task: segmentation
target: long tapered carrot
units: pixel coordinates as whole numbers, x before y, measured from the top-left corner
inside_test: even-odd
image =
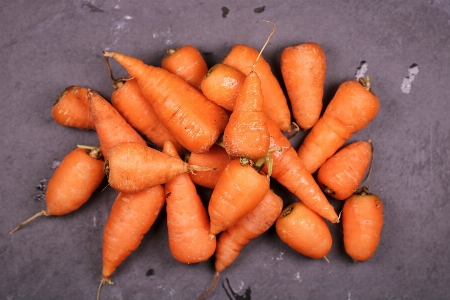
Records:
[[[326,219],[334,223],[339,222],[339,218],[334,209],[311,174],[305,167],[303,163],[299,158],[294,148],[291,147],[289,141],[281,132],[274,122],[268,119],[267,123],[271,137],[271,142],[270,147],[282,147],[282,151],[275,151],[270,154],[273,161],[272,172],[271,176],[296,196],[306,205],[311,209]]]
[[[156,113],[161,121],[172,133],[177,140],[187,149],[192,152],[206,152],[215,142],[223,131],[228,121],[228,113],[221,107],[208,99],[199,91],[182,79],[164,69],[144,64],[141,60],[116,52],[104,52],[104,56],[113,58],[126,69],[129,74],[137,80],[143,94],[151,103]]]
[[[88,201],[92,194],[98,187],[104,178],[103,165],[100,149],[97,147],[90,147],[86,150],[84,146],[80,146],[68,153],[61,162],[48,182],[45,198],[47,208],[22,223],[10,232],[11,234],[18,230],[31,221],[40,216],[61,216],[77,210],[82,205]]]
[[[280,67],[291,105],[293,116],[299,127],[306,130],[312,127],[318,120],[322,111],[323,101],[324,84],[326,71],[326,58],[323,50],[317,43],[309,42],[310,43],[299,44],[287,47],[282,51],[280,62]]]
[[[379,109],[379,100],[370,90],[370,85],[361,78],[360,82],[352,80],[342,83],[339,87],[335,95],[328,105],[323,115],[312,128],[297,151],[298,155],[305,165],[306,169],[312,174],[329,158],[356,132],[366,127],[376,115]]]
[[[202,262],[207,260],[213,255],[216,248],[216,240],[214,236],[211,240],[209,232],[210,224],[206,209],[203,204],[194,184],[187,173],[179,175],[165,183],[166,205],[168,236],[170,250],[174,258],[181,263],[189,264]],[[168,141],[164,144],[163,153],[168,155],[179,158],[173,143]]]

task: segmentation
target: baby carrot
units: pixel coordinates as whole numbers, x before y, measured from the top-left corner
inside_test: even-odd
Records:
[[[316,123],[320,116],[322,108],[325,75],[326,73],[326,57],[321,47],[315,43],[310,42],[308,43],[300,44],[287,47],[283,50],[280,60],[280,67],[291,105],[293,117],[300,128],[309,129]]]
[[[364,128],[377,114],[379,107],[379,100],[370,90],[370,84],[362,79],[358,82],[353,80],[342,83],[339,87],[335,95],[327,107],[322,117],[316,123],[306,137],[297,152],[298,155],[305,165],[306,169],[312,174],[329,158],[356,132]]]

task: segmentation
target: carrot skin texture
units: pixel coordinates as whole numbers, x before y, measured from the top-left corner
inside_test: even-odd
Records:
[[[332,239],[331,234],[324,219],[301,202],[294,202],[285,208],[279,217],[276,222],[276,231],[281,240],[290,246],[291,248],[305,256],[315,259],[319,259],[325,257],[330,250],[332,245]]]
[[[352,80],[342,83],[339,87],[335,95],[327,107],[323,115],[312,128],[297,151],[298,155],[303,162],[310,173],[314,173],[329,158],[356,132],[364,128],[376,115],[379,109],[379,100],[373,93],[367,90],[357,81]]]
[[[370,142],[366,141],[357,141],[346,146],[338,151],[321,166],[317,174],[317,181],[326,194],[338,200],[344,200],[350,197],[358,187],[362,181],[365,173],[369,166],[372,155],[372,147]]]
[[[165,184],[166,204],[168,235],[170,251],[175,259],[182,263],[189,264],[202,262],[207,260],[213,255],[216,248],[216,237],[210,238],[209,231],[210,225],[208,215],[194,184],[188,174],[180,174]],[[171,142],[166,142],[163,149],[163,153],[179,158],[177,154],[176,150]]]
[[[78,86],[70,86],[65,88],[61,95],[58,98],[56,102],[51,109],[51,114],[54,120],[60,125],[83,129],[95,129],[94,119],[90,111],[87,96],[88,89],[86,87]]]
[[[88,97],[90,109],[94,117],[96,131],[100,142],[100,146],[104,157],[107,159],[111,148],[120,143],[127,142],[135,142],[147,146],[146,142],[136,131],[120,114],[110,103],[95,91],[89,90],[88,93]]]
[[[119,192],[113,205],[104,229],[103,242],[103,267],[102,274],[103,278],[109,278],[113,274],[115,270],[139,245],[145,233],[147,233],[159,214],[164,204],[165,200],[164,189],[162,185],[158,185],[137,193],[129,194]]]
[[[185,45],[175,50],[171,49],[167,50],[167,55],[163,58],[161,63],[161,67],[178,76],[190,84],[200,91],[201,81],[208,71],[207,65],[202,55],[199,50],[194,47],[190,45]]]
[[[280,60],[280,66],[283,78],[292,108],[292,113],[295,120],[299,127],[306,130],[311,128],[315,124],[319,118],[323,107],[323,99],[324,85],[326,70],[326,57],[321,47],[315,43],[310,42],[287,47],[283,50]]]
[[[257,73],[261,81],[261,86],[264,99],[264,111],[268,118],[272,119],[279,127],[282,131],[291,132],[291,116],[285,95],[278,81],[272,72],[269,64],[268,64],[261,55],[254,68],[255,72]],[[237,44],[232,49],[223,61],[224,64],[232,66],[245,74],[249,74],[254,63],[259,53],[257,50],[247,45]]]
[[[273,160],[273,165],[271,177],[275,178],[278,182],[284,186],[310,208],[326,219],[334,223],[339,223],[339,218],[334,209],[313,177],[306,169],[303,163],[299,158],[294,148],[292,148],[289,141],[272,121],[268,120],[267,123],[271,137],[270,147],[283,147],[282,151],[274,151],[270,155]]]
[[[144,135],[149,141],[162,148],[166,140],[172,141],[176,146],[179,153],[183,154],[185,150],[168,129],[162,124],[150,103],[143,95],[136,80],[134,79],[123,81],[119,88],[118,86],[111,96],[111,104],[123,117],[128,123],[140,133]]]
[[[262,200],[269,189],[269,179],[265,174],[259,173],[249,165],[242,166],[239,159],[233,159],[227,166],[220,176],[212,193],[208,207],[211,227],[210,234],[215,235],[225,230],[234,224],[257,206]]]
[[[144,64],[141,60],[116,52],[110,52],[104,54],[111,56],[126,69],[129,74],[137,80],[143,94],[148,99],[162,123],[169,129],[180,144],[190,151],[200,153],[207,151],[215,142],[223,131],[228,121],[228,113],[221,107],[208,99],[199,91],[182,79],[164,69]]]
[[[283,200],[270,189],[258,206],[242,218],[233,226],[221,233],[218,240],[215,256],[215,267],[216,271],[221,272],[235,261],[243,247],[251,241],[264,233],[273,225],[283,209]]]
[[[345,251],[355,261],[366,261],[374,255],[379,242],[384,220],[383,219],[383,205],[381,199],[377,196],[373,194],[365,195],[360,195],[354,194],[344,202],[342,214],[342,221]]]

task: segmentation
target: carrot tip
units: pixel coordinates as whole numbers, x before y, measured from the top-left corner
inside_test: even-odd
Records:
[[[213,282],[211,286],[208,290],[208,291],[204,292],[206,293],[204,294],[199,298],[196,300],[202,300],[206,299],[206,298],[214,289],[218,281],[219,275],[220,273],[217,271],[216,270],[215,276]]]
[[[114,57],[115,52],[114,54],[114,52],[103,51],[103,56],[108,57]]]

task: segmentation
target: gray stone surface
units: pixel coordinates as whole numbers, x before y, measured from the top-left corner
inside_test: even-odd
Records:
[[[159,65],[166,49],[191,44],[203,52],[209,65],[219,62],[235,43],[245,43],[260,49],[272,27],[260,20],[265,19],[276,22],[277,30],[263,54],[279,78],[279,53],[288,45],[310,41],[318,42],[327,53],[326,104],[342,81],[354,78],[361,61],[366,61],[373,89],[380,99],[381,108],[375,120],[350,140],[372,139],[375,149],[373,172],[367,184],[384,200],[385,221],[380,244],[374,257],[366,263],[355,263],[344,253],[341,226],[328,223],[335,242],[326,260],[311,260],[295,252],[279,240],[273,228],[246,246],[237,260],[222,273],[211,299],[229,299],[223,285],[228,278],[231,288],[243,299],[248,288],[252,299],[448,299],[450,292],[450,221],[449,189],[450,103],[449,75],[450,69],[450,3],[444,0],[416,1],[259,1],[139,1],[102,0],[92,1],[47,1],[4,1],[0,13],[1,98],[0,123],[1,198],[0,223],[0,299],[94,299],[101,276],[103,227],[116,194],[111,188],[96,192],[90,201],[76,212],[63,217],[40,218],[11,236],[7,233],[24,219],[45,208],[36,187],[42,179],[52,177],[52,161],[60,160],[77,144],[98,144],[95,132],[62,127],[53,121],[49,112],[58,94],[68,85],[81,85],[93,88],[108,98],[112,90],[101,52],[107,49],[138,57],[150,64]],[[172,258],[168,248],[164,212],[138,248],[116,271],[112,278],[115,284],[103,286],[102,299],[195,299],[209,287],[214,275],[213,261],[195,265],[181,265]],[[412,64],[417,64],[420,71],[415,77],[408,94],[402,91],[401,86]],[[297,199],[273,180],[273,189],[282,195],[286,204]],[[297,147],[304,134],[299,134],[292,142]],[[339,212],[343,202],[331,201]],[[117,76],[122,71],[116,64]]]

